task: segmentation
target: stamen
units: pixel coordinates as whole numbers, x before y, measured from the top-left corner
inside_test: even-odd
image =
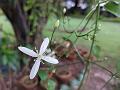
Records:
[[[38,50],[35,51],[38,53]]]
[[[46,64],[42,61],[41,60],[42,64]]]
[[[35,50],[38,54],[38,51],[36,47],[35,46]]]

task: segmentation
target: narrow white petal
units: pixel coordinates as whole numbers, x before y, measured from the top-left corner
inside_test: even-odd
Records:
[[[47,48],[47,47],[49,43],[49,38],[45,38],[41,45],[39,53],[42,54],[44,53]]]
[[[25,47],[23,47],[19,46],[18,49],[22,52],[28,55],[33,57],[37,57],[37,53],[32,50]]]
[[[30,79],[33,79],[36,75],[39,69],[40,64],[40,60],[38,59],[37,59],[34,64],[31,70],[30,75]]]
[[[44,56],[41,58],[47,62],[54,64],[58,64],[59,63],[57,59],[47,56]]]

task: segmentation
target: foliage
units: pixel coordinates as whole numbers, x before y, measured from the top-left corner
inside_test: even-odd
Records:
[[[46,71],[42,70],[41,69],[38,73],[38,74],[41,79],[42,80],[46,80],[48,75]]]
[[[60,10],[58,13],[58,7],[60,6],[56,5],[56,3],[52,0],[27,0],[26,3],[26,4],[24,8],[28,15],[28,20],[30,27],[30,31],[31,29],[30,35],[32,35],[36,32],[36,28],[39,23],[39,20],[42,18],[47,18],[52,14],[54,14],[58,16],[60,15]]]
[[[53,80],[48,78],[48,72],[44,70],[40,70],[38,73],[39,76],[41,80],[41,84],[46,87],[47,87],[47,90],[55,90],[56,84],[57,83]],[[45,82],[46,82],[46,83],[45,84]]]
[[[0,49],[0,53],[1,61],[0,59],[1,65],[0,63],[1,67],[2,65],[6,67],[8,67],[16,71],[20,68],[19,63],[20,62],[16,60],[19,58],[18,55],[17,51],[12,49],[14,49],[14,43],[6,34],[5,36],[3,31],[2,35],[3,33],[3,37],[0,38],[0,47],[1,45]]]
[[[120,2],[110,1],[105,5],[106,10],[110,12],[119,17],[120,17]]]
[[[101,47],[97,45],[94,45],[93,52],[93,53],[98,59],[100,57]]]
[[[55,90],[56,84],[56,82],[51,79],[49,79],[48,82],[48,86],[47,90]]]

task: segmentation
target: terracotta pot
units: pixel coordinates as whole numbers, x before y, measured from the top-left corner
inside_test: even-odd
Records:
[[[36,78],[32,80],[29,79],[29,76],[25,75],[27,76],[22,77],[19,82],[20,86],[24,88],[21,90],[37,90],[38,81],[37,78]]]
[[[68,57],[66,57],[67,60],[72,61],[76,60],[77,59],[77,55],[73,52],[69,54]]]
[[[0,74],[0,90],[8,90],[6,84],[6,83],[3,77],[2,78]]]
[[[72,78],[72,72],[69,70],[63,70],[65,69],[58,71],[56,73],[57,78],[62,82],[64,83],[68,83],[71,79],[72,81],[73,76]]]

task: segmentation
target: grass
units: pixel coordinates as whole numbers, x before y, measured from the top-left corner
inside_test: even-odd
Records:
[[[119,41],[120,35],[120,28],[119,26],[120,24],[116,22],[109,22],[102,21],[98,22],[100,23],[100,28],[101,30],[98,34],[97,32],[96,40],[95,44],[100,46],[101,48],[101,56],[103,56],[108,55],[117,59],[119,59],[120,55],[119,56],[120,52],[120,39]],[[82,19],[78,18],[70,18],[69,23],[69,25],[67,21],[65,25],[65,26],[67,30],[73,30],[78,26]],[[54,22],[55,24],[56,19],[52,18],[50,18],[45,28],[44,27],[44,32],[42,33],[46,36],[49,36],[50,37],[52,33]],[[59,21],[61,21],[60,26],[58,30],[56,30],[55,35],[55,37],[65,37],[69,35],[67,34],[59,31],[63,30],[63,26],[62,19]],[[78,44],[84,45],[88,47],[90,46],[91,42],[92,41],[84,40],[83,38],[79,38]],[[94,24],[93,20],[89,22],[91,23],[89,24],[88,24],[87,28],[92,28],[93,26],[93,22]],[[76,35],[72,35],[72,37],[70,38],[73,42],[74,41],[76,37],[74,36]],[[84,24],[81,24],[79,28],[82,28],[86,22],[85,20],[83,23]],[[58,39],[59,41],[59,38]]]
[[[100,21],[99,24],[100,22],[100,27],[101,31],[97,34],[96,39],[96,40],[95,44],[100,46],[101,48],[101,58],[104,58],[104,56],[108,56],[112,57],[112,61],[114,58],[115,62],[116,60],[120,60],[119,57],[120,57],[119,53],[120,55],[120,42],[119,37],[120,39],[120,27],[118,22]],[[66,29],[70,31],[76,29],[76,27],[80,26],[78,27],[80,28],[79,29],[83,27],[86,22],[86,20],[79,26],[80,25],[79,24],[82,20],[81,18],[70,18],[69,16],[69,24],[68,22],[68,18],[66,19],[65,20],[66,23],[64,24]],[[0,24],[3,28],[3,29],[5,32],[14,34],[13,30],[10,23],[8,21],[4,15],[1,15],[0,18]],[[50,17],[46,26],[43,31],[43,35],[48,37],[50,38],[52,34],[53,26],[56,20],[56,19],[52,17],[51,19]],[[63,22],[61,18],[60,20],[60,25],[59,29],[56,30],[55,35],[56,38],[55,39],[60,42],[62,41],[61,37],[67,37],[69,34],[62,32],[63,28]],[[82,39],[84,38],[79,38],[78,42],[76,43],[79,45],[81,45],[89,48],[91,44],[91,41],[87,40]],[[88,26],[87,25],[87,29],[89,29],[93,28],[93,23],[94,23],[93,21],[95,20],[91,20]],[[76,37],[74,34],[69,38],[73,41],[74,41]],[[118,65],[119,67],[119,64]]]
[[[14,34],[12,27],[10,23],[6,17],[2,14],[0,16],[0,28],[2,28],[4,32],[12,34]]]

